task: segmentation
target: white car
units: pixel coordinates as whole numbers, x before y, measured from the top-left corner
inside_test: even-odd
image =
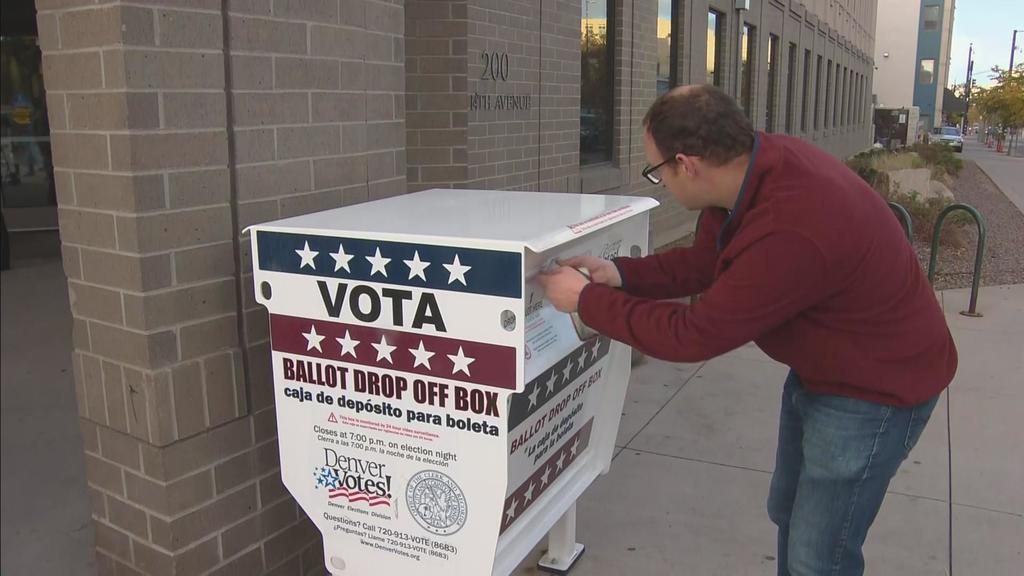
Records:
[[[959,128],[946,126],[941,128],[936,128],[933,134],[935,140],[944,144],[953,146],[956,152],[963,152],[963,138]]]

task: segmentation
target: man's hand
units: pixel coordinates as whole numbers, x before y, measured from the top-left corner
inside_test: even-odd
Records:
[[[577,311],[580,294],[589,281],[583,274],[574,268],[565,266],[561,266],[548,272],[542,272],[535,279],[545,292],[545,296],[554,306],[558,310],[565,313],[571,313]]]
[[[592,256],[579,256],[560,261],[560,265],[576,268],[586,268],[590,275],[591,281],[601,284],[605,284],[617,288],[622,286],[622,278],[615,264],[611,261]]]

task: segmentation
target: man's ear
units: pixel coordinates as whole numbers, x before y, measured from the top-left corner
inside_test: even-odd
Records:
[[[692,178],[696,175],[697,166],[693,157],[678,153],[675,158],[677,166],[689,177]]]

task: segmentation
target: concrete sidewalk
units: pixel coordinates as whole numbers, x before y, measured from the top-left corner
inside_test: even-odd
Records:
[[[967,138],[964,143],[963,157],[975,161],[978,165],[996,184],[1003,192],[1020,210],[1024,213],[1024,158],[1018,157],[1009,157],[985,146],[977,142],[975,138]]]
[[[779,401],[786,368],[771,361],[751,345],[708,363],[680,366],[649,360],[634,371],[617,443],[621,446],[609,474],[596,482],[579,504],[579,539],[589,548],[572,574],[592,576],[651,575],[775,575],[775,531],[764,509],[774,458]],[[914,453],[895,479],[866,548],[869,574],[945,575],[948,558],[948,485],[946,409],[950,406],[953,468],[953,564],[955,575],[1020,576],[1024,563],[1024,442],[1024,389],[1019,376],[1024,373],[1024,286],[983,288],[979,308],[986,316],[977,320],[957,314],[967,304],[967,291],[943,292],[942,300],[960,351],[961,364],[956,382],[940,404]],[[5,576],[93,576],[93,528],[86,493],[70,362],[70,317],[60,261],[40,261],[2,274],[3,435],[2,572]],[[516,574],[531,575],[542,544]]]

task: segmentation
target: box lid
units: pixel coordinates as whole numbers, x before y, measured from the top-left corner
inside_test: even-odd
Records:
[[[586,233],[604,228],[624,219],[651,209],[659,205],[655,199],[643,197],[591,195],[510,191],[433,189],[261,224],[261,228],[302,228],[308,231],[359,233],[456,240],[486,240],[526,246],[536,252],[541,252]]]

